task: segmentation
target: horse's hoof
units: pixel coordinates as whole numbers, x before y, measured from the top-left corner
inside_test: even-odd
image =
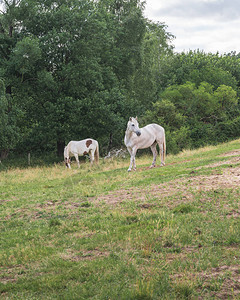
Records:
[[[131,172],[131,169],[128,169],[128,172]]]
[[[160,167],[161,165],[161,167],[166,165],[164,164],[166,163],[161,163]]]
[[[150,168],[152,168],[157,167],[155,165],[151,165]]]

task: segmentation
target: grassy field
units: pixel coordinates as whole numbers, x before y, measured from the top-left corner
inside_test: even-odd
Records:
[[[99,165],[92,168],[87,164],[82,164],[79,170],[74,163],[71,170],[66,169],[62,163],[50,166],[40,166],[24,168],[6,168],[2,163],[0,175],[0,290],[2,299],[199,299],[240,299],[240,150],[240,139],[226,144],[192,151],[186,151],[176,156],[167,156],[165,167],[149,169],[152,160],[151,156],[136,157],[137,171],[128,173],[129,158],[122,160],[100,161]]]

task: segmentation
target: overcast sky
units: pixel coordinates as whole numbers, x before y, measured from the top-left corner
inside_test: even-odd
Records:
[[[207,53],[209,52],[214,53],[218,52],[221,54],[228,53],[232,51],[240,52],[240,0],[146,0],[146,4],[145,15],[148,19],[164,23],[168,26],[167,30],[175,36],[173,43],[177,52],[200,49]]]

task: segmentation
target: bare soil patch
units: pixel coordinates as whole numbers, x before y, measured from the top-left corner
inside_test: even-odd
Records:
[[[125,189],[114,191],[106,195],[100,196],[97,199],[98,202],[104,201],[108,204],[113,205],[117,205],[123,201],[132,200],[136,200],[140,202],[146,202],[150,198],[157,197],[159,200],[168,197],[175,195],[181,195],[181,198],[185,198],[186,201],[191,201],[193,192],[202,191],[216,190],[221,189],[232,189],[240,187],[240,167],[236,167],[226,168],[220,173],[209,175],[191,176],[187,178],[174,180],[163,184],[156,185],[152,185],[147,187],[137,188],[133,188]]]
[[[212,269],[209,271],[199,274],[204,283],[203,284],[204,287],[207,288],[212,280],[218,280],[219,282],[219,289],[210,293],[211,295],[212,296],[217,298],[218,299],[239,299],[240,295],[240,265],[233,265],[231,266],[223,266]]]
[[[222,157],[235,156],[239,155],[237,156],[240,156],[240,149],[238,150],[236,150],[224,153],[225,154],[219,155]]]
[[[6,268],[5,274],[1,279],[0,277],[0,281],[2,284],[6,284],[10,282],[15,282],[20,278],[18,277],[24,276],[24,274],[23,269],[24,271],[26,270],[25,266],[21,265],[14,265],[14,266]],[[2,273],[3,271],[5,269],[2,269]]]
[[[223,165],[232,165],[239,164],[240,162],[240,155],[239,157],[235,157],[225,161],[222,161],[207,165],[208,166],[200,167],[196,168],[196,170],[206,168],[213,168]]]
[[[198,288],[199,295],[197,299],[210,299],[208,298],[215,299],[239,299],[240,295],[240,265],[232,265],[228,266],[226,265],[215,268],[199,273],[186,273],[182,274],[180,273],[171,275],[172,280],[179,284],[182,282],[201,282],[201,286],[202,287]]]

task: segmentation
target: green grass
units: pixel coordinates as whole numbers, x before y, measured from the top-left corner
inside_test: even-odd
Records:
[[[148,156],[136,157],[137,172],[127,173],[129,160],[100,161],[99,166],[90,167],[89,164],[82,164],[79,170],[74,163],[71,170],[66,169],[62,163],[48,166],[41,165],[26,168],[22,162],[21,169],[10,167],[3,162],[1,166],[0,179],[0,269],[0,291],[2,299],[180,299],[239,298],[239,276],[240,212],[239,201],[240,189],[237,182],[240,171],[240,162],[237,155],[226,157],[226,153],[240,149],[239,139],[229,143],[167,156],[166,167],[149,169],[152,157]],[[226,185],[224,179],[228,180]]]

